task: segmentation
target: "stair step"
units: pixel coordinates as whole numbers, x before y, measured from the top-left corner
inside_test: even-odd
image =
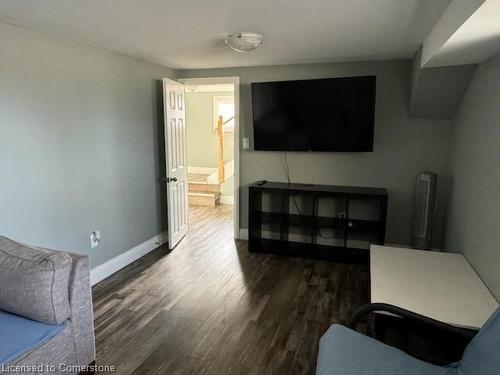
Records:
[[[190,192],[197,192],[216,193],[220,193],[220,185],[218,184],[213,184],[194,182],[188,182],[189,193]]]
[[[220,204],[220,193],[218,192],[207,193],[193,192],[189,192],[189,204],[192,205],[214,207]]]

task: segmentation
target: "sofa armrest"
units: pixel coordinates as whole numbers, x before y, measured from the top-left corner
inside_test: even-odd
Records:
[[[471,340],[478,331],[456,327],[433,319],[393,305],[382,303],[372,303],[363,306],[354,312],[349,323],[349,327],[355,330],[360,322],[366,319],[369,314],[376,312],[388,313],[403,319],[407,325],[416,325],[425,326],[434,331],[446,334],[459,336],[465,339]]]
[[[90,268],[88,256],[85,256],[77,254],[69,253],[72,259],[72,269],[69,282],[69,299],[71,307],[71,322],[73,329],[74,340],[78,363],[80,365],[87,365],[95,360],[95,344],[93,312],[90,278]]]
[[[349,324],[350,328],[355,330],[362,321],[368,322],[367,328],[371,336],[384,343],[398,348],[416,357],[428,362],[439,365],[449,364],[460,360],[466,347],[478,331],[453,326],[393,305],[382,303],[373,303],[362,306],[352,316]]]

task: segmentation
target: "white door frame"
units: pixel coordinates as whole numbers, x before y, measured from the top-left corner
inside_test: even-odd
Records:
[[[240,108],[240,78],[236,76],[231,77],[220,77],[198,78],[186,78],[178,79],[179,82],[185,85],[198,85],[221,84],[233,84],[234,88],[234,111],[235,115],[234,132],[234,204],[233,208],[234,222],[234,237],[239,240],[240,236],[240,232],[239,217],[240,209],[239,205],[240,199],[239,189],[240,185]]]

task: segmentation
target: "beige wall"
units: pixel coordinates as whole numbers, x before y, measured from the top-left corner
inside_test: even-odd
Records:
[[[446,250],[464,253],[497,298],[500,299],[500,55],[479,65],[471,82],[455,120],[452,163],[453,179],[449,217],[446,236]]]
[[[216,134],[213,130],[213,101],[215,96],[233,96],[234,92],[186,92],[186,116],[187,138],[187,146],[188,166],[193,167],[207,167],[216,168],[218,156],[218,143]],[[224,146],[225,164],[234,158],[234,133],[230,132],[224,132]],[[227,196],[234,196],[234,180],[231,176],[221,185],[221,194]]]
[[[389,191],[389,204],[387,234],[387,242],[406,245],[411,243],[411,237],[415,179],[418,172],[428,170],[436,172],[439,177],[439,190],[437,219],[435,223],[433,245],[437,247],[441,245],[442,222],[450,185],[449,156],[452,125],[449,120],[415,119],[409,118],[407,111],[411,62],[406,60],[397,61],[348,63],[309,64],[223,69],[193,70],[178,71],[181,78],[201,77],[240,76],[241,137],[252,137],[251,91],[250,86],[251,82],[282,80],[307,79],[359,75],[377,75],[377,88],[374,153],[288,153],[292,181],[322,184],[354,185],[386,187]],[[240,218],[242,227],[247,228],[248,184],[263,179],[278,181],[286,181],[282,160],[282,152],[258,152],[240,149],[240,163],[241,189]]]
[[[187,137],[187,146],[188,166],[195,167],[217,167],[218,149],[217,137],[213,129],[213,98],[216,96],[233,96],[232,92],[213,92],[208,93],[202,92],[186,92],[186,115]],[[224,146],[226,162],[233,159],[234,151],[234,133],[227,131],[224,135]]]

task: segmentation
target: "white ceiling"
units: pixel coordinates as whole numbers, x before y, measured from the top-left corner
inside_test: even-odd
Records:
[[[290,63],[409,58],[413,56],[450,0],[224,0],[0,0],[0,20],[63,38],[129,55],[170,67],[183,69],[282,64]],[[239,54],[228,49],[223,41],[227,34],[238,31],[255,31],[265,34],[264,45],[259,50],[246,54]]]

